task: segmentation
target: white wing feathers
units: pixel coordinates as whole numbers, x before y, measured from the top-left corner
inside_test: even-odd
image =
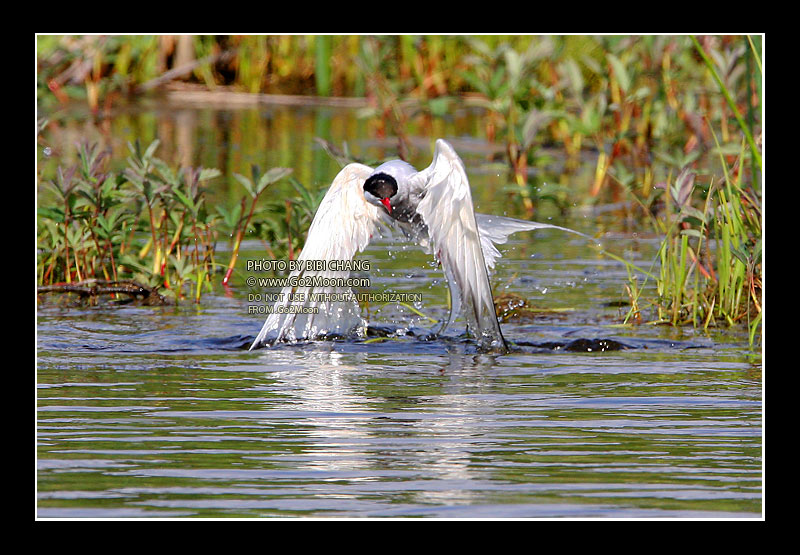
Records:
[[[307,240],[298,260],[350,261],[357,252],[364,250],[380,226],[390,232],[399,230],[435,256],[443,267],[451,294],[450,314],[438,333],[442,333],[460,313],[464,315],[469,329],[476,335],[483,348],[507,350],[496,315],[488,274],[501,256],[495,245],[505,243],[511,233],[546,228],[563,230],[591,239],[587,236],[569,229],[553,225],[474,213],[469,183],[463,163],[450,144],[440,138],[436,141],[433,161],[429,167],[408,177],[408,193],[420,194],[416,210],[426,226],[416,229],[413,224],[396,221],[364,198],[364,181],[374,172],[373,168],[355,163],[344,167],[336,177],[316,213],[309,230]],[[348,296],[350,287],[296,287],[286,286],[250,349],[277,341],[309,340],[328,334],[364,334],[367,322],[361,318],[359,306],[355,299],[347,301],[314,300],[315,294]],[[325,270],[309,270],[293,272],[290,277],[348,278],[350,271],[332,270],[326,265]]]
[[[376,207],[365,201],[362,188],[365,180],[374,169],[361,164],[349,164],[340,171],[322,201],[311,224],[306,242],[297,260],[350,261],[357,251],[364,251],[376,229],[381,217]],[[360,316],[360,309],[355,299],[348,301],[315,300],[319,293],[324,298],[336,297],[351,292],[350,287],[293,287],[288,285],[282,289],[279,298],[250,349],[269,343],[287,340],[310,339],[327,334],[348,334],[354,332],[363,333],[366,323]],[[291,272],[290,277],[300,277],[349,278],[350,271],[332,270],[327,263],[323,270],[308,270]]]
[[[432,164],[411,179],[426,181],[425,193],[417,208],[427,227],[433,254],[442,265],[451,291],[451,312],[440,333],[462,312],[471,331],[475,333],[482,346],[502,349],[506,348],[496,315],[483,251],[488,245],[492,267],[499,253],[490,242],[482,240],[474,211],[468,180],[462,161],[448,143],[442,140],[437,140]]]
[[[550,228],[569,232],[580,236],[592,242],[591,237],[571,229],[555,225],[516,219],[502,216],[488,215],[477,213],[475,215],[481,239],[481,243],[485,261],[488,269],[493,269],[497,259],[502,257],[495,245],[506,243],[509,235],[516,232]]]

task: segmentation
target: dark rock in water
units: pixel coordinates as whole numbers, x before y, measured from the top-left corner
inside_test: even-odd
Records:
[[[431,332],[424,329],[411,327],[401,327],[389,325],[373,324],[369,323],[366,332],[367,337],[413,337],[424,341],[429,339],[439,337]]]
[[[366,329],[366,333],[368,337],[388,337],[394,335],[397,331],[397,327],[385,325],[377,325],[369,324]]]
[[[587,339],[581,338],[568,343],[564,348],[565,350],[573,352],[617,351],[629,348],[629,347],[617,341],[609,339]]]
[[[248,350],[256,337],[249,335],[244,335],[240,334],[238,335],[226,338],[221,338],[219,341],[220,348],[234,350]]]
[[[632,348],[632,347],[611,339],[594,339],[581,338],[570,341],[550,341],[537,343],[529,342],[517,342],[516,345],[534,347],[541,349],[560,350],[571,352],[594,352],[617,351]]]

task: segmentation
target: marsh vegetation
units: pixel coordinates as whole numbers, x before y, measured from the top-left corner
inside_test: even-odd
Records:
[[[511,212],[533,218],[546,211],[564,214],[586,205],[617,204],[620,216],[638,233],[655,233],[662,239],[656,256],[649,265],[626,263],[629,278],[624,290],[629,303],[620,321],[625,324],[656,323],[702,327],[747,325],[751,344],[758,343],[762,313],[762,36],[202,36],[38,36],[39,177],[37,235],[37,285],[51,289],[79,283],[132,281],[171,300],[200,302],[204,292],[229,285],[243,238],[259,239],[272,258],[296,257],[324,188],[281,165],[265,169],[257,162],[234,172],[160,160],[158,139],[129,141],[125,160],[113,160],[109,148],[83,141],[48,165],[42,152],[48,148],[47,131],[60,126],[60,114],[79,103],[101,124],[121,109],[155,96],[247,95],[253,103],[286,102],[289,94],[308,102],[351,99],[366,134],[389,145],[384,157],[414,158],[435,137],[443,119],[459,109],[479,115],[479,133],[488,145],[485,164],[505,167],[504,195]],[[225,179],[239,192],[224,203],[208,204],[207,188]],[[335,144],[320,132],[322,148],[340,163],[355,159],[347,144]],[[556,159],[561,169],[557,182],[541,183],[535,169]],[[593,177],[587,187],[578,189],[573,177],[590,162]],[[608,255],[625,258],[607,247]],[[282,195],[270,194],[280,184]]]

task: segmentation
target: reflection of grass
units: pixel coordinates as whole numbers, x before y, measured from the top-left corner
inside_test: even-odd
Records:
[[[530,320],[542,315],[561,315],[575,311],[573,307],[550,308],[535,307],[529,304],[528,300],[521,296],[513,293],[503,293],[494,297],[494,303],[496,315],[501,321],[525,321]]]
[[[395,303],[406,308],[415,314],[427,320],[432,323],[438,323],[438,320],[429,316],[425,314],[421,311],[413,306],[403,302]],[[386,304],[391,304],[390,302]]]
[[[386,341],[396,341],[401,339],[405,339],[404,337],[392,336],[386,336],[384,337],[376,337],[365,340],[364,343],[367,344]]]

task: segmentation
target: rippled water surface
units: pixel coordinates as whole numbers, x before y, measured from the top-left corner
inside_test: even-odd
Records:
[[[762,511],[762,391],[760,358],[755,358],[743,335],[648,327],[619,328],[620,310],[608,302],[624,299],[625,269],[576,239],[549,231],[513,236],[495,279],[499,291],[521,294],[535,305],[560,311],[502,325],[513,352],[501,356],[481,353],[457,334],[433,342],[422,339],[430,323],[399,306],[370,307],[370,319],[378,334],[368,340],[326,341],[247,351],[264,318],[249,314],[245,288],[205,296],[202,303],[165,307],[114,306],[86,307],[50,301],[39,304],[37,315],[38,517],[346,517],[543,518],[758,517]],[[378,290],[422,293],[424,313],[441,319],[447,303],[440,272],[419,251],[379,241],[363,255],[374,262],[370,277]],[[613,241],[630,249],[626,256],[648,261],[653,245],[624,233]],[[601,217],[590,213],[566,223],[591,234]],[[482,210],[502,213],[503,207],[475,193]],[[382,331],[409,330],[404,337],[384,338]],[[492,179],[476,177],[473,189]],[[258,256],[258,245],[249,245],[249,256]]]

